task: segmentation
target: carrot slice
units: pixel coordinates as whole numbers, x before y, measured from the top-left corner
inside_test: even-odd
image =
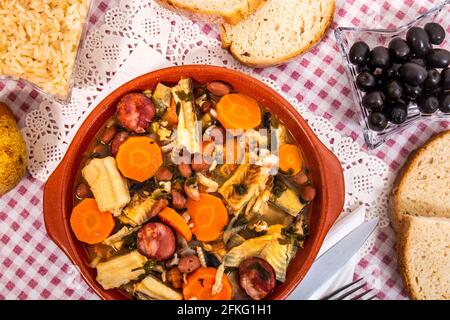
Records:
[[[197,202],[191,199],[187,200],[187,213],[191,216],[194,227],[192,228],[192,232],[197,238],[200,241],[208,242],[216,240],[221,236],[223,229],[228,223],[228,213],[221,199],[206,193],[200,193],[200,198]]]
[[[302,156],[300,150],[296,145],[289,144],[285,144],[280,146],[279,151],[279,165],[281,170],[285,172],[290,172],[294,175],[300,172],[302,168],[303,162]]]
[[[161,150],[157,143],[151,138],[143,136],[135,136],[127,139],[120,147],[116,157],[117,165],[120,171],[125,177],[141,182],[145,181],[154,176],[163,163]]]
[[[234,93],[223,96],[217,105],[217,117],[221,124],[227,129],[246,130],[255,128],[261,124],[261,111],[258,102],[252,98],[246,95],[237,93]]]
[[[168,126],[171,127],[175,127],[178,123],[178,116],[176,110],[176,105],[173,98],[172,100],[171,98],[171,103],[169,107],[165,112],[162,117],[162,120],[168,122]]]
[[[94,198],[86,198],[76,206],[73,209],[70,219],[71,228],[78,240],[90,244],[96,244],[101,242],[109,236],[115,227],[114,219],[111,213],[107,212],[101,212],[98,207]]]
[[[178,214],[174,209],[167,207],[166,208],[162,210],[159,214],[159,216],[162,221],[170,226],[177,232],[181,235],[189,242],[192,238],[192,234],[190,229],[188,225],[181,215]]]
[[[212,294],[212,288],[215,282],[216,272],[217,274],[217,269],[213,268],[209,268],[201,267],[193,273],[187,277],[187,281],[183,288],[183,295],[184,299],[188,300],[193,298],[197,298],[199,300],[231,300],[233,292],[233,288],[231,283],[227,276],[224,274],[221,281],[222,287],[221,291],[215,295]]]

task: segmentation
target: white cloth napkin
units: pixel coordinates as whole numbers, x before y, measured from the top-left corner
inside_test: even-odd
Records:
[[[161,54],[144,43],[140,43],[124,63],[101,93],[97,97],[93,103],[94,106],[99,104],[109,93],[134,78],[154,70],[172,66],[172,64],[164,58]],[[323,244],[318,256],[325,252],[357,227],[364,222],[365,211],[362,207],[349,214],[342,215],[330,230]],[[315,292],[311,299],[317,299],[329,293],[346,284],[351,282],[358,259],[357,254],[330,279]]]

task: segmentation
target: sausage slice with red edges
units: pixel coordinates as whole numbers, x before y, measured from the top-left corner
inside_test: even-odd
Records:
[[[151,222],[146,224],[138,231],[137,236],[137,248],[140,253],[150,259],[162,260],[166,260],[170,258],[174,255],[176,248],[176,239],[174,233],[171,228],[164,224],[159,222]]]
[[[156,109],[152,101],[142,93],[131,93],[122,97],[117,106],[117,118],[121,125],[121,126],[130,131],[137,133],[144,133],[149,125],[153,120],[156,114]]]
[[[252,299],[256,300],[260,300],[266,297],[274,288],[276,284],[276,277],[275,272],[273,268],[269,263],[264,260],[260,258],[252,257],[253,258],[248,258],[241,262],[239,269],[239,283],[242,288]]]

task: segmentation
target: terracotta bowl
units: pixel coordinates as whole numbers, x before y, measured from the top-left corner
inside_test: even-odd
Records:
[[[70,228],[69,220],[73,205],[74,184],[80,160],[95,136],[109,118],[113,116],[116,110],[116,104],[121,97],[130,92],[153,88],[160,82],[175,84],[182,77],[191,77],[201,84],[218,79],[231,84],[237,91],[253,97],[274,114],[285,124],[306,155],[313,179],[318,193],[309,211],[310,219],[310,234],[304,245],[289,266],[286,281],[278,285],[269,299],[285,299],[304,277],[314,260],[328,231],[342,210],[344,202],[344,186],[342,169],[338,160],[319,140],[305,121],[286,100],[266,85],[244,74],[221,67],[196,65],[167,68],[143,75],[123,85],[110,94],[92,111],[75,136],[63,160],[47,181],[44,191],[44,216],[46,228],[50,237],[80,269],[85,280],[102,299],[127,299],[117,290],[105,290],[95,281],[96,271],[88,266],[89,261],[83,244],[76,239]]]

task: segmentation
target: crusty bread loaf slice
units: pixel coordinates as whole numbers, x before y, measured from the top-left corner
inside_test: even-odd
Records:
[[[398,261],[399,268],[407,291],[411,298],[423,300],[446,300],[450,299],[450,219],[440,218],[406,216],[402,225],[402,235],[399,240]]]
[[[233,56],[242,63],[254,67],[261,67],[281,64],[309,50],[323,37],[333,21],[335,5],[334,0],[269,0],[252,14],[235,26],[228,24],[222,25],[221,35],[223,46],[229,49]]]
[[[183,14],[195,19],[199,19],[217,23],[227,23],[231,25],[235,25],[245,18],[254,11],[267,0],[157,0],[160,4],[181,14]]]
[[[450,131],[446,131],[435,136],[424,145],[412,154],[397,178],[391,195],[390,204],[390,212],[392,224],[398,232],[401,226],[402,221],[406,215],[438,217],[446,217],[450,218]]]

